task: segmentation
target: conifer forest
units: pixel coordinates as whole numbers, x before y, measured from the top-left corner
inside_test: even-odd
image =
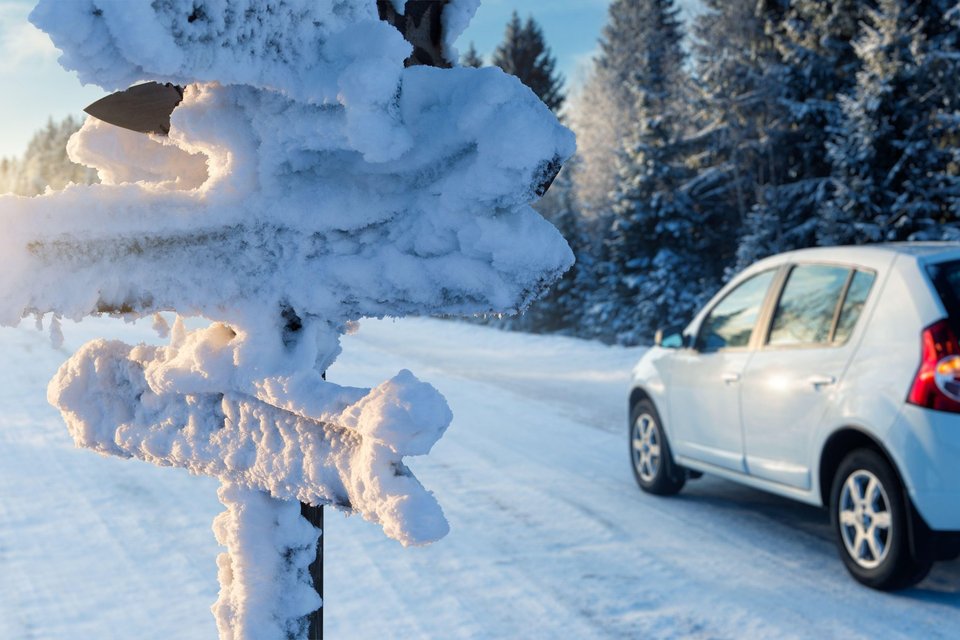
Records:
[[[915,240],[960,240],[960,167],[957,144],[960,133],[960,12],[952,0],[705,0],[703,13],[684,24],[674,0],[616,0],[611,3],[592,68],[582,87],[562,101],[550,49],[534,18],[514,18],[489,62],[517,75],[551,107],[558,108],[578,137],[578,157],[561,175],[540,207],[572,245],[578,262],[562,281],[521,315],[484,319],[489,323],[525,331],[566,334],[623,344],[649,344],[657,328],[678,329],[738,270],[765,256],[803,247]],[[463,63],[475,66],[484,62],[472,47]]]
[[[613,0],[587,78],[576,88],[556,71],[556,59],[535,16],[513,15],[496,50],[485,54],[472,45],[462,47],[463,66],[495,65],[521,79],[577,133],[578,152],[537,207],[569,241],[578,261],[565,277],[520,314],[476,319],[503,328],[539,333],[557,333],[627,345],[650,344],[656,329],[679,329],[738,270],[767,255],[802,247],[899,241],[960,239],[960,83],[960,11],[952,0],[703,0],[704,10],[688,22],[681,19],[676,0]],[[0,191],[31,195],[72,182],[95,182],[96,173],[69,162],[63,148],[80,123],[71,118],[38,131],[23,157],[0,161]]]

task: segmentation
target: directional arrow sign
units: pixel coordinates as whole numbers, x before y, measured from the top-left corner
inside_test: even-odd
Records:
[[[174,109],[183,100],[183,88],[170,84],[161,84],[154,82],[148,82],[108,96],[95,102],[84,109],[86,113],[111,124],[137,132],[167,135],[170,129],[170,117]]]
[[[444,432],[452,416],[441,395],[406,371],[372,390],[343,388],[328,383],[310,395],[335,398],[324,409],[282,409],[240,392],[169,392],[157,372],[176,355],[175,349],[128,346],[118,342],[93,341],[76,353],[51,382],[50,401],[60,408],[76,444],[104,454],[139,459],[162,466],[181,467],[195,474],[212,476],[241,487],[261,490],[276,498],[315,504],[333,504],[383,526],[387,535],[405,544],[424,544],[439,539],[449,530],[439,506],[402,462],[403,455],[425,455]]]

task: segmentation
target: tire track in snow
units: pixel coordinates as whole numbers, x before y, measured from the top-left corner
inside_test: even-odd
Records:
[[[51,638],[208,637],[216,632],[208,608],[215,598],[215,553],[196,555],[200,534],[210,540],[201,550],[216,550],[209,524],[212,516],[202,516],[202,529],[194,529],[196,522],[179,514],[182,505],[195,506],[202,491],[197,479],[188,478],[189,488],[180,479],[155,476],[156,469],[141,468],[75,449],[56,411],[45,403],[45,384],[64,356],[49,348],[44,336],[28,331],[4,330],[7,360],[3,373],[3,405],[8,408],[0,419],[0,494],[6,507],[2,521],[13,561],[7,563],[4,580],[15,584],[19,602],[0,601],[0,617],[12,609],[26,621],[24,630],[3,638]],[[176,534],[184,528],[192,533],[181,541]]]
[[[566,522],[569,529],[577,532],[578,537],[594,540],[604,536],[615,542],[624,537],[624,529],[608,520],[608,526],[599,525],[595,517],[583,517],[585,511],[582,505],[571,505],[569,500],[559,499],[550,493],[536,488],[541,485],[551,486],[550,464],[539,466],[529,474],[533,477],[533,498],[518,501],[523,505],[510,513],[521,526],[519,536],[525,529],[542,532],[556,529],[556,521]],[[513,473],[518,465],[529,465],[529,452],[519,453],[512,447],[499,446],[501,441],[474,435],[482,432],[482,425],[493,423],[496,416],[484,415],[489,406],[505,406],[504,402],[492,401],[470,408],[471,425],[464,425],[456,416],[454,428],[465,442],[462,448],[472,456],[481,458],[493,469]],[[578,589],[563,589],[548,578],[541,581],[541,589],[550,593],[553,597],[565,602],[565,606],[582,614],[594,627],[604,631],[603,637],[635,637],[639,632],[645,635],[651,631],[650,625],[623,624],[609,621],[604,612],[596,613],[579,601]],[[669,637],[680,628],[685,628],[692,632],[704,625],[698,620],[688,620],[677,619],[665,627],[664,637]],[[433,380],[450,399],[452,406],[462,408],[469,403],[469,398],[459,399],[438,380]],[[514,473],[515,486],[510,493],[513,498],[528,491],[525,477],[517,477]],[[537,512],[531,505],[537,505],[553,514],[548,518],[543,518],[538,522],[531,521],[532,515],[523,515]],[[477,396],[496,400],[497,390],[481,386],[475,390]],[[570,484],[568,475],[560,475],[555,486]],[[615,602],[619,599],[618,594],[612,594],[608,601]],[[418,470],[418,474],[427,481],[427,472]],[[543,564],[548,565],[553,559],[545,556]],[[650,608],[649,602],[633,604]],[[447,504],[449,500],[441,494],[441,501]],[[503,504],[497,499],[492,499],[493,504]],[[444,442],[454,440],[451,435]],[[598,575],[596,571],[584,575]]]
[[[960,625],[959,562],[944,565],[919,589],[900,595],[879,594],[856,586],[845,574],[814,510],[715,479],[693,482],[677,499],[659,499],[639,493],[630,474],[624,426],[606,430],[625,410],[624,372],[602,372],[619,367],[627,357],[567,340],[528,338],[448,323],[419,321],[394,325],[374,323],[370,342],[362,334],[344,340],[344,352],[330,379],[367,386],[408,367],[447,394],[456,415],[454,426],[429,457],[409,460],[417,476],[439,496],[454,529],[448,538],[426,549],[401,549],[369,524],[328,511],[328,631],[332,638],[628,638],[949,637]],[[21,563],[0,579],[0,638],[212,637],[215,633],[208,608],[216,596],[212,518],[221,508],[212,495],[205,497],[201,479],[76,451],[41,393],[58,360],[38,333],[13,338],[0,332],[8,362],[0,392],[6,410],[0,419],[0,570]],[[94,522],[67,540],[73,553],[49,549],[51,513],[76,523]],[[62,588],[72,588],[85,606],[65,609],[61,623],[36,615],[37,603],[49,603]],[[33,539],[22,529],[5,525],[23,518],[39,527]],[[48,502],[48,495],[83,494],[87,500]],[[585,390],[575,385],[581,369],[597,379]],[[142,594],[131,593],[146,581],[155,587]],[[499,377],[511,365],[525,371]],[[29,542],[38,550],[21,553]],[[584,402],[598,405],[580,412]]]
[[[702,602],[710,602],[719,615],[709,616],[682,614],[679,618],[693,634],[740,636],[746,625],[756,637],[769,637],[825,635],[829,637],[841,630],[845,637],[893,636],[913,637],[920,629],[913,614],[918,604],[909,597],[875,593],[851,582],[841,567],[827,529],[812,520],[810,506],[785,507],[782,500],[737,487],[741,504],[712,497],[709,483],[703,492],[693,482],[688,500],[657,500],[642,495],[643,506],[633,505],[634,513],[615,496],[640,495],[630,478],[625,453],[618,444],[605,448],[611,456],[607,468],[617,470],[602,476],[606,489],[586,506],[574,499],[566,499],[588,516],[592,512],[602,516],[598,522],[617,533],[616,517],[634,521],[654,517],[662,529],[678,532],[689,542],[709,550],[698,552],[699,561],[660,561],[656,577],[679,582],[676,593],[691,593]],[[489,405],[512,408],[526,403],[525,415],[557,415],[557,409],[522,391],[519,395],[500,384],[483,381],[478,375],[460,376],[464,365],[448,366],[452,356],[446,352],[438,363],[425,356],[421,360],[439,388],[449,397],[457,416],[467,407],[473,424],[467,425],[456,416],[454,429],[479,433],[490,418],[476,417]],[[513,447],[501,447],[500,440],[466,435],[467,449],[508,474],[514,469],[503,461],[515,453]],[[585,480],[583,473],[571,472],[574,477],[551,477],[552,466],[539,461],[535,472],[512,479],[521,482],[532,479],[545,486],[572,485]],[[958,600],[946,596],[946,606],[926,601],[920,606],[938,611],[958,622]],[[443,378],[459,378],[458,388],[470,389],[460,399],[443,383]],[[764,496],[758,510],[745,509],[742,500],[751,494]],[[392,353],[381,338],[367,343],[387,358]],[[860,615],[848,620],[838,602],[849,601]],[[408,358],[420,346],[406,341],[399,349]],[[835,614],[820,622],[809,613],[825,609]],[[472,364],[474,371],[489,371],[481,356]],[[942,637],[938,625],[924,629],[932,637]],[[540,503],[553,505],[549,492],[536,497]],[[784,512],[791,513],[794,524],[779,522]],[[536,449],[527,449],[528,464],[536,459]],[[662,627],[667,638],[678,629],[669,625]],[[679,558],[690,553],[685,549],[673,549]],[[514,518],[519,524],[531,526],[528,518]],[[523,354],[512,353],[516,361],[525,361]],[[537,433],[554,435],[548,428],[540,428]],[[484,403],[469,400],[473,396],[484,398]],[[733,622],[717,625],[727,616]],[[605,503],[615,504],[612,514]],[[576,439],[601,440],[600,436]],[[523,433],[517,428],[507,436]],[[588,469],[603,468],[588,463]],[[728,484],[715,480],[713,486]],[[773,620],[767,613],[778,612]],[[713,581],[706,589],[701,583]]]

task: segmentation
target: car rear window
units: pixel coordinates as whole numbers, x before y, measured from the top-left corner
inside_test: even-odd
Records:
[[[833,343],[845,343],[852,333],[858,319],[864,306],[876,276],[871,272],[857,270],[854,275],[849,285],[837,323],[833,339]]]
[[[960,322],[960,260],[928,265],[927,271],[942,302],[947,312],[952,325],[957,329]]]
[[[766,344],[771,347],[832,345],[837,346],[846,343],[853,331],[864,307],[876,276],[874,272],[841,266],[819,264],[797,265],[792,268],[775,308]]]

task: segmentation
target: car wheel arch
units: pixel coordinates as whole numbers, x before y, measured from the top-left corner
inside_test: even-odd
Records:
[[[664,407],[662,406],[667,400],[661,396],[659,403],[657,398],[641,386],[636,386],[631,389],[627,410],[627,415],[630,416],[638,403],[642,401],[647,401],[653,406],[657,413],[662,429],[667,432]]]
[[[631,412],[638,402],[644,400],[648,401],[656,407],[657,405],[652,396],[645,391],[642,387],[634,387],[631,391],[628,403],[628,413]]]
[[[825,441],[820,454],[818,469],[819,492],[822,505],[829,506],[830,500],[830,492],[835,474],[844,458],[856,449],[867,448],[874,450],[884,457],[895,473],[904,489],[905,494],[909,496],[909,488],[905,482],[896,459],[874,435],[860,427],[849,425],[835,430]]]

